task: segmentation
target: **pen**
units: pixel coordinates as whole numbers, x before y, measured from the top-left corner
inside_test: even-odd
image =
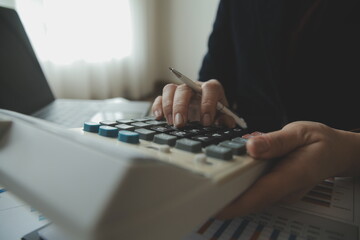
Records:
[[[179,79],[193,90],[200,95],[201,95],[202,90],[200,86],[195,83],[195,82],[179,72],[173,68],[169,67],[170,71]],[[247,128],[247,125],[244,119],[239,117],[224,105],[222,103],[218,102],[217,103],[217,110],[218,110],[227,115],[232,117],[239,126],[245,129]]]

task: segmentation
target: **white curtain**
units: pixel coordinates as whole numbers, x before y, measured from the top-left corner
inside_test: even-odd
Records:
[[[101,99],[115,97],[123,97],[131,99],[139,99],[151,93],[153,89],[155,78],[156,55],[155,50],[155,17],[156,17],[154,0],[104,0],[100,1],[92,0],[16,0],[16,8],[24,24],[48,80],[57,98]]]

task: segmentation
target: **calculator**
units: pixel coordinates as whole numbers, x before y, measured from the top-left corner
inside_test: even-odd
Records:
[[[55,228],[63,239],[74,240],[129,239],[155,239],[160,240],[181,239],[240,195],[268,168],[270,161],[255,160],[246,154],[246,141],[261,132],[250,132],[241,128],[229,128],[218,126],[205,127],[197,122],[190,122],[183,128],[179,129],[162,121],[149,117],[138,119],[111,119],[99,122],[85,122],[82,128],[67,129],[40,119],[5,110],[0,110],[0,184],[36,209],[51,221],[52,231],[41,231],[54,234]]]

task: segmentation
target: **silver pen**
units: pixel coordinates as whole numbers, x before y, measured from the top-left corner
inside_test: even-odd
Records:
[[[201,95],[202,91],[201,87],[195,83],[195,82],[179,72],[173,68],[169,67],[170,71],[180,80],[200,95]],[[232,117],[239,126],[245,129],[247,128],[247,125],[244,119],[239,117],[224,105],[222,103],[218,102],[217,103],[217,110],[218,110],[227,115]]]

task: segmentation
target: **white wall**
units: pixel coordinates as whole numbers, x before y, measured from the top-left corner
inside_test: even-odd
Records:
[[[212,28],[218,6],[219,0],[158,0],[158,10],[159,14],[158,19],[158,54],[160,61],[157,71],[159,75],[159,80],[170,80],[175,81],[174,77],[168,70],[169,65],[175,68],[192,79],[198,79],[198,72],[203,58],[207,50],[207,41]]]

